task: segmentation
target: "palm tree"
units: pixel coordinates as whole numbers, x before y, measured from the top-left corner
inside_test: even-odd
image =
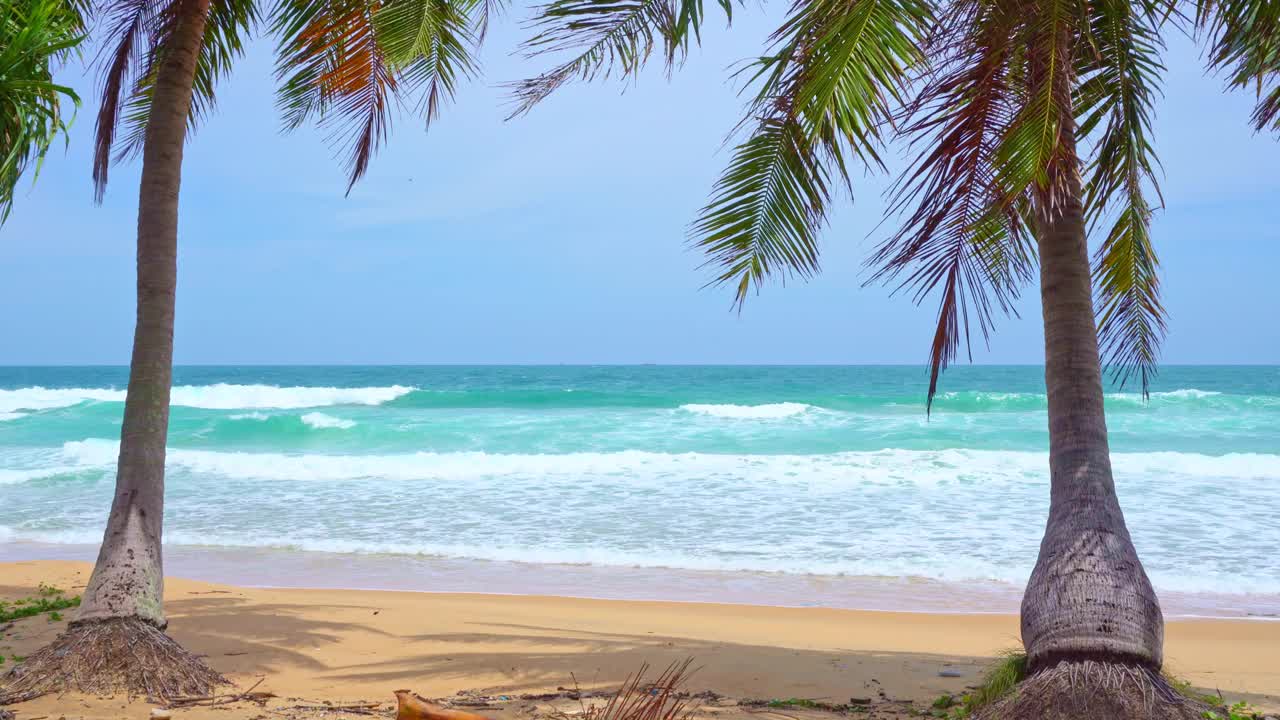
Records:
[[[223,678],[164,634],[162,535],[165,454],[172,370],[179,192],[183,151],[188,133],[213,107],[216,82],[228,72],[262,16],[278,40],[279,105],[289,130],[315,118],[348,148],[349,192],[387,136],[393,113],[406,98],[419,97],[421,112],[429,122],[452,94],[457,82],[474,71],[472,56],[496,7],[491,0],[281,0],[264,9],[251,0],[110,0],[103,9],[107,46],[93,170],[96,197],[102,199],[111,163],[140,153],[143,160],[138,215],[137,316],[114,498],[99,556],[76,618],[65,633],[13,670],[2,700],[14,701],[69,689],[91,692],[125,691],[159,699],[206,694]]]
[[[1152,138],[1153,107],[1163,75],[1161,32],[1182,29],[1203,42],[1210,68],[1258,94],[1254,128],[1280,130],[1280,4],[1259,0],[794,0],[765,53],[745,70],[753,91],[732,158],[690,231],[715,271],[713,282],[733,287],[738,307],[770,277],[811,276],[819,270],[818,236],[836,197],[852,191],[855,168],[881,169],[887,142],[901,137],[918,153],[891,190],[891,215],[901,223],[869,261],[875,276],[922,300],[936,291],[940,306],[931,345],[928,408],[940,376],[974,323],[985,337],[1039,267],[1049,417],[1051,498],[1047,529],[1022,605],[1022,632],[1031,677],[1015,697],[992,711],[999,717],[1132,717],[1135,701],[1149,706],[1155,716],[1201,717],[1172,694],[1161,678],[1163,623],[1160,607],[1125,526],[1112,475],[1103,403],[1102,354],[1123,382],[1136,376],[1146,395],[1166,325],[1149,222],[1158,196]],[[654,53],[670,66],[682,62],[706,17],[700,0],[551,0],[538,14],[528,54],[557,53],[560,64],[514,86],[516,114],[527,111],[572,78],[635,74]],[[1086,238],[1091,230],[1099,241],[1091,262]]]
[[[59,135],[66,133],[66,123],[63,118],[63,103],[68,100],[76,106],[80,100],[71,88],[57,84],[53,79],[53,66],[66,59],[82,39],[84,32],[83,9],[78,3],[65,0],[5,0],[0,5],[0,140],[0,223],[4,222],[11,210],[17,185],[28,168],[38,169],[41,161]]]

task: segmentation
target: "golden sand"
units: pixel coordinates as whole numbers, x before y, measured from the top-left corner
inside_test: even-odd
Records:
[[[943,693],[959,694],[980,679],[983,669],[999,651],[1019,646],[1016,616],[920,614],[716,604],[592,600],[554,597],[340,590],[253,589],[170,578],[165,592],[171,635],[243,688],[254,684],[280,697],[265,704],[175,711],[174,718],[289,718],[288,706],[363,701],[390,703],[394,689],[409,688],[428,697],[448,697],[462,691],[509,697],[570,687],[615,687],[643,662],[658,667],[692,655],[700,667],[689,689],[710,690],[731,698],[806,698],[838,703],[870,698],[882,717],[906,716],[891,709],[909,702],[923,708]],[[1167,670],[1197,685],[1272,711],[1280,707],[1280,622],[1191,619],[1167,624]],[[41,561],[0,564],[0,600],[30,596],[40,581],[79,592],[92,570],[86,563]],[[21,718],[144,718],[150,706],[140,701],[69,696],[41,699],[12,708]],[[0,638],[0,652],[22,656],[52,639],[64,624],[39,617],[19,621]],[[531,699],[485,713],[537,715]],[[780,713],[738,708],[729,713],[776,716]],[[735,708],[733,700],[715,704]],[[782,718],[799,717],[788,709]]]

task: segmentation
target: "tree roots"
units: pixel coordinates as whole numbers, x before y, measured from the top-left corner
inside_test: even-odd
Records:
[[[23,702],[47,694],[59,694],[70,691],[101,695],[125,694],[131,697],[141,696],[161,702],[180,697],[210,694],[215,687],[228,681],[152,624],[137,618],[113,618],[73,624],[52,643],[33,654],[0,679],[0,704]]]
[[[1010,695],[974,713],[975,720],[1202,720],[1208,706],[1182,695],[1158,672],[1147,668],[1089,660],[1059,662],[1056,666],[1037,672],[1017,685]]]

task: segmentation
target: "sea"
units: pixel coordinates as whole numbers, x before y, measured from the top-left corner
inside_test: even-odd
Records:
[[[543,594],[935,612],[1013,612],[1036,557],[1050,502],[1043,368],[963,365],[945,372],[932,413],[926,412],[927,370],[918,366],[601,366],[191,367],[175,369],[168,457],[165,517],[166,573],[248,585]],[[1276,366],[1163,367],[1148,399],[1135,387],[1108,387],[1106,406],[1116,484],[1134,542],[1169,616],[1280,618],[1280,367]],[[0,367],[0,560],[95,557],[112,496],[127,369],[119,367]]]

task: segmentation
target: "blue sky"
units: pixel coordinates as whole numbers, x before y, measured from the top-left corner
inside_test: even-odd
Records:
[[[526,117],[506,123],[503,83],[546,66],[514,55],[528,10],[515,7],[491,32],[483,58],[484,76],[465,87],[428,134],[411,114],[402,115],[366,179],[346,198],[342,162],[313,128],[282,136],[273,101],[271,42],[259,40],[221,88],[218,111],[188,144],[182,193],[176,358],[179,363],[923,363],[935,313],[881,287],[863,288],[862,260],[881,237],[882,177],[863,178],[854,201],[840,206],[823,241],[824,273],[812,282],[770,287],[735,316],[726,290],[703,290],[698,256],[686,248],[685,231],[729,155],[721,143],[743,109],[727,69],[758,51],[779,10],[747,5],[729,31],[713,30],[670,82],[656,66],[629,85],[607,82],[565,88]],[[1171,324],[1163,359],[1170,363],[1280,363],[1274,268],[1280,265],[1280,142],[1248,130],[1249,96],[1222,94],[1220,79],[1204,76],[1195,47],[1172,37],[1167,81],[1156,124],[1167,208],[1155,221]],[[89,174],[94,79],[73,66],[63,76],[86,96],[67,152],[53,151],[36,186],[21,188],[14,213],[0,233],[1,364],[116,364],[128,362],[132,325],[137,166],[117,166],[104,205],[93,206]],[[1042,353],[1037,292],[1029,287],[1020,319],[1002,321],[989,349],[976,346],[973,360],[985,363],[1038,363]]]

